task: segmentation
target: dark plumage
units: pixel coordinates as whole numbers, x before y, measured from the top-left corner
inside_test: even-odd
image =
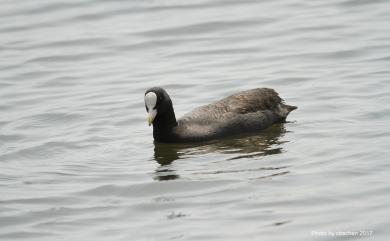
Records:
[[[297,107],[284,104],[283,101],[273,89],[265,88],[258,88],[240,92],[213,103],[199,107],[188,113],[178,120],[176,119],[171,99],[165,90],[158,87],[148,89],[145,93],[145,104],[150,117],[149,121],[153,123],[153,136],[156,141],[161,142],[177,142],[175,143],[203,141],[214,139],[241,133],[248,133],[261,130],[270,126],[274,123],[284,121],[288,114]]]

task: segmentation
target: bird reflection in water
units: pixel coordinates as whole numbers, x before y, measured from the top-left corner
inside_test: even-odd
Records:
[[[224,154],[233,154],[233,157],[228,158],[228,160],[247,158],[253,158],[270,155],[278,154],[283,152],[282,145],[284,142],[279,139],[287,132],[284,127],[284,123],[278,123],[258,133],[254,133],[251,135],[239,136],[200,143],[183,143],[179,144],[163,143],[159,143],[155,142],[154,155],[154,160],[161,165],[155,170],[155,179],[162,181],[165,180],[171,180],[179,178],[179,176],[173,168],[171,163],[176,160],[183,159],[207,153],[212,153],[216,152]]]

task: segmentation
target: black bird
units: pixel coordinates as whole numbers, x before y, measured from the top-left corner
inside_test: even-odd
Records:
[[[146,109],[148,113],[148,121],[149,125],[153,124],[153,135],[154,141],[176,143],[206,141],[236,134],[255,132],[266,128],[277,122],[283,122],[291,111],[298,107],[285,104],[276,91],[268,88],[258,88],[240,92],[210,104],[199,107],[188,113],[178,120],[176,119],[171,99],[166,91],[159,87],[154,87],[147,90],[144,97]]]

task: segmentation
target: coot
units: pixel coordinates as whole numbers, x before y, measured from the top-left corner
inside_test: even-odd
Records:
[[[288,114],[298,107],[285,104],[276,91],[269,88],[258,88],[240,92],[210,104],[199,107],[188,113],[178,120],[176,119],[171,99],[168,94],[163,88],[158,87],[154,87],[147,90],[144,97],[146,109],[148,113],[148,121],[149,125],[153,124],[153,136],[155,141],[160,142],[180,143],[205,141],[224,137],[236,134],[255,132],[266,128],[277,122],[285,121]]]

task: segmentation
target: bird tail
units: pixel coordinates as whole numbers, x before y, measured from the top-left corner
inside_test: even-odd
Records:
[[[297,106],[288,105],[284,104],[284,105],[288,111],[289,112],[290,112],[298,108]]]
[[[286,118],[289,113],[294,110],[298,108],[295,106],[285,104],[281,103],[278,106],[278,113],[280,117],[285,118]]]

